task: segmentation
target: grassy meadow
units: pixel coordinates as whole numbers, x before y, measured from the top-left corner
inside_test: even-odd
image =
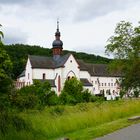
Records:
[[[60,138],[64,137],[68,137],[72,140],[89,140],[94,138],[108,133],[120,128],[130,125],[131,123],[127,121],[127,118],[134,115],[140,115],[140,100],[138,99],[134,99],[132,100],[128,100],[110,101],[91,103],[86,103],[78,104],[74,106],[62,106],[46,107],[45,110],[40,111],[34,110],[28,110],[21,113],[20,114],[21,117],[30,122],[31,122],[32,126],[31,126],[30,130],[24,131],[20,131],[18,132],[11,128],[8,133],[8,134],[0,136],[0,140],[39,140],[57,140]]]

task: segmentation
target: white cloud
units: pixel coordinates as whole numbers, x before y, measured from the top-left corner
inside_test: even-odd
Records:
[[[19,29],[15,28],[4,28],[4,32],[3,30],[4,34],[5,37],[4,38],[4,43],[7,44],[23,43],[27,43],[27,38],[28,38],[27,34],[23,32]]]
[[[39,45],[51,48],[52,41],[54,40],[54,34],[56,30],[56,20],[59,16],[60,20],[60,29],[62,36],[61,38],[64,43],[64,49],[77,51],[81,51],[96,54],[104,55],[104,52],[107,39],[112,35],[115,28],[116,23],[122,20],[126,20],[132,22],[136,24],[140,19],[138,19],[140,11],[139,7],[140,3],[138,0],[123,0],[125,1],[117,0],[118,1],[112,0],[76,0],[72,1],[68,0],[67,1],[63,0],[39,0],[41,1],[33,0],[29,1],[25,0],[21,1],[15,0],[11,2],[10,0],[0,0],[1,5],[0,8],[0,21],[3,26],[3,31],[4,29],[6,43],[26,43],[30,44]]]

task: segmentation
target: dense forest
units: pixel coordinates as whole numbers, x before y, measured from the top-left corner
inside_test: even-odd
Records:
[[[47,48],[45,48],[38,46],[33,46],[20,44],[17,44],[13,45],[7,45],[3,46],[6,48],[4,48],[7,52],[8,53],[13,64],[13,70],[12,75],[13,73],[12,78],[15,79],[16,79],[19,74],[24,70],[28,55],[33,55],[48,56],[52,56],[52,50]],[[75,57],[75,58],[84,60],[85,62],[92,63],[101,63],[105,64],[110,62],[111,60],[107,58],[99,56],[97,56],[93,54],[88,54],[80,52],[70,51],[65,50],[64,49],[63,54],[72,53]]]

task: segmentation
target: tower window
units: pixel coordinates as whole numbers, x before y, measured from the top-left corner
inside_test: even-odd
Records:
[[[47,79],[46,78],[46,74],[44,72],[43,74],[43,80]]]
[[[30,74],[28,72],[28,80],[30,78]]]

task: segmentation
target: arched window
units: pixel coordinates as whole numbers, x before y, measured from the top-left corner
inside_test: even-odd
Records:
[[[58,92],[62,91],[61,90],[61,83],[60,74],[58,77]]]
[[[70,80],[70,76],[68,76],[67,79]]]
[[[66,77],[68,78],[68,77],[72,78],[70,77],[76,77],[76,74],[71,70],[70,70],[67,75]]]
[[[46,78],[46,74],[44,72],[43,74],[43,80],[47,79]]]

